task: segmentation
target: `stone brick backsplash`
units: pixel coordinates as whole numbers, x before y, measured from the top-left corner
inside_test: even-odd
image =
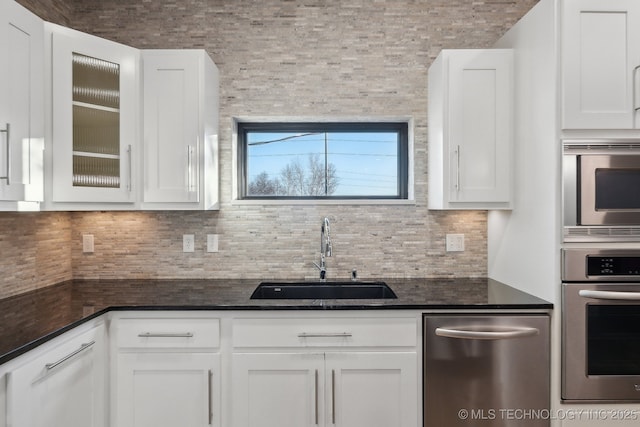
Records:
[[[73,278],[295,278],[316,276],[312,262],[318,259],[320,224],[324,215],[332,221],[333,257],[328,259],[328,277],[347,277],[354,267],[363,278],[384,277],[486,276],[487,269],[486,213],[482,212],[436,212],[427,210],[427,68],[442,48],[488,48],[538,0],[261,0],[149,0],[134,2],[115,0],[76,0],[65,3],[71,9],[69,22],[71,27],[140,48],[205,48],[220,68],[220,124],[221,210],[216,212],[104,212],[28,215],[34,220],[58,218],[62,234],[71,233],[67,244]],[[285,205],[251,205],[232,202],[232,142],[233,119],[239,117],[307,118],[311,119],[340,118],[404,117],[413,118],[415,205]],[[445,233],[465,233],[466,252],[445,253]],[[17,230],[0,231],[0,243],[28,234],[29,227],[18,214],[7,216],[16,219]],[[95,235],[95,254],[82,254],[82,233]],[[196,234],[196,252],[182,253],[182,234]],[[219,253],[206,253],[206,237],[210,233],[220,234]],[[26,266],[15,274],[36,276],[37,268]]]

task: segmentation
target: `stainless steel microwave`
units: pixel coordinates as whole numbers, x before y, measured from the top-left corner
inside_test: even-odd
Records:
[[[640,140],[629,141],[623,140],[591,140],[587,141],[564,141],[563,146],[563,207],[564,241],[640,241]]]

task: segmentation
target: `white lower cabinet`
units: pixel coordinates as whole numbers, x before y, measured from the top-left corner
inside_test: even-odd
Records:
[[[7,394],[7,404],[6,425],[13,427],[101,427],[107,425],[105,408],[107,386],[106,375],[106,351],[104,343],[104,326],[101,325],[84,332],[72,331],[27,354],[29,361],[6,374]]]
[[[417,381],[416,364],[417,354],[409,352],[328,352],[324,353],[246,353],[233,355],[233,425],[239,427],[295,427],[325,425],[360,427],[416,426]]]
[[[162,427],[187,427],[220,426],[220,356],[216,354],[200,353],[127,353],[118,355],[117,394],[118,408],[117,427],[141,427],[145,426]]]
[[[300,318],[234,319],[233,334],[231,414],[233,427],[272,427],[337,426],[354,427],[417,427],[419,423],[419,384],[416,322],[415,318],[310,317]]]
[[[165,313],[150,318],[142,317],[137,313],[126,313],[124,317],[114,316],[111,329],[115,364],[112,368],[112,404],[114,427],[219,427],[221,423],[221,384],[220,319],[207,317],[192,317],[189,313],[183,314]]]

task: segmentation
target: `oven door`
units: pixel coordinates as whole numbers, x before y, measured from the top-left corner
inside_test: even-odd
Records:
[[[622,225],[640,225],[640,172],[640,155],[634,154],[613,154],[609,155],[581,155],[579,162],[579,221],[579,225],[607,225],[611,226]]]
[[[563,283],[562,398],[566,400],[623,401],[640,401],[640,283],[609,283],[600,285],[576,283]]]

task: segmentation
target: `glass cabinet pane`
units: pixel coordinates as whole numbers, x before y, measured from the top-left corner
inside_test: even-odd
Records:
[[[73,102],[73,186],[120,188],[120,122],[120,68],[117,64],[73,52],[72,80]]]

